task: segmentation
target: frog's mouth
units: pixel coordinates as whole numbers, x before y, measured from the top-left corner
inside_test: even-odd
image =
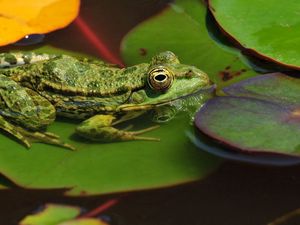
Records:
[[[201,88],[191,93],[184,95],[178,97],[171,100],[161,102],[157,104],[154,105],[158,106],[161,106],[166,105],[179,100],[180,99],[185,99],[193,96],[206,95],[210,95],[214,93],[216,89],[216,84],[211,84],[210,86],[204,87]]]
[[[181,78],[175,80],[169,90],[165,92],[158,92],[149,88],[144,88],[141,90],[142,96],[143,101],[139,103],[135,104],[128,104],[122,105],[119,109],[120,111],[143,110],[147,110],[164,105],[171,104],[177,100],[182,99],[188,98],[190,96],[197,95],[208,94],[212,93],[215,89],[216,85],[212,84],[212,82],[208,79],[207,75],[201,76],[196,76],[186,79],[185,78],[179,79]],[[196,102],[199,98],[195,98]],[[193,100],[189,103],[193,104]],[[197,104],[197,102],[194,103]]]

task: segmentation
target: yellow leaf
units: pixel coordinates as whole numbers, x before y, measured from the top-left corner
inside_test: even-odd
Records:
[[[79,12],[80,0],[25,0],[0,0],[0,46],[8,44],[13,43],[26,36],[26,35],[38,33],[45,33],[50,32],[57,29],[63,28],[69,24],[75,19]]]

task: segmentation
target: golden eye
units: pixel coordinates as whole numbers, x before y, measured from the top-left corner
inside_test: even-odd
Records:
[[[154,90],[163,92],[168,90],[172,84],[173,80],[173,75],[167,68],[163,67],[159,67],[151,70],[150,71],[148,77],[148,83],[150,87]]]

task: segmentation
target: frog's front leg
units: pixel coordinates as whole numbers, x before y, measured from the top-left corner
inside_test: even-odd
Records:
[[[136,131],[127,131],[127,129],[123,130],[118,129],[112,126],[120,122],[124,122],[124,118],[119,121],[112,115],[96,115],[82,122],[76,129],[76,133],[81,136],[85,138],[93,141],[108,142],[120,141],[139,140],[155,141],[159,141],[161,139],[151,137],[139,136],[139,135],[144,133],[155,129],[160,126],[153,126],[142,130]]]

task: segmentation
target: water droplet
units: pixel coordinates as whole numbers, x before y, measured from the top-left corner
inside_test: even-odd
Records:
[[[43,34],[30,34],[32,35],[27,35],[22,39],[13,44],[13,45],[20,46],[25,46],[37,44],[43,42],[43,41],[45,37],[45,35]]]

